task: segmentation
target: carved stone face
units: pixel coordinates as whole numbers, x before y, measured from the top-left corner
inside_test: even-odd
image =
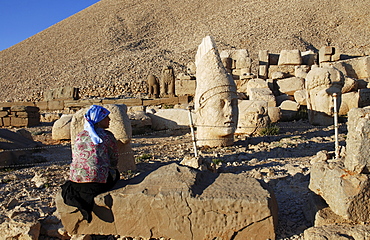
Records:
[[[218,93],[211,97],[205,102],[203,107],[199,109],[199,112],[197,117],[198,135],[203,139],[198,139],[200,143],[199,145],[218,146],[225,146],[233,144],[233,135],[235,132],[238,120],[238,116],[237,97],[235,93],[231,92],[221,92],[223,93]]]
[[[326,125],[333,124],[333,117],[334,109],[333,96],[332,98],[333,93],[337,93],[340,102],[341,90],[342,86],[343,88],[344,80],[343,75],[337,70],[333,68],[325,67],[311,70],[307,75],[306,80],[306,86],[308,98],[307,99],[307,105],[309,112],[309,120],[311,124],[320,125]]]

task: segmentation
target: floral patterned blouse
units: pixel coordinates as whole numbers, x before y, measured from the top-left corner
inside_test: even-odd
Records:
[[[88,131],[84,130],[77,135],[72,151],[72,162],[70,166],[70,180],[79,183],[89,182],[106,183],[110,169],[116,168],[118,160],[118,152],[116,139],[112,133],[101,128],[95,128],[96,132],[103,141],[102,143],[95,145],[90,138]]]

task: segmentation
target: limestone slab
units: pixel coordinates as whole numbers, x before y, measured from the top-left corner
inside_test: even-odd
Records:
[[[321,162],[317,162],[312,165],[309,188],[324,199],[334,213],[346,219],[356,222],[366,222],[370,221],[370,210],[368,207],[370,203],[370,192],[369,194],[370,181],[367,174],[358,174],[343,167],[341,162],[333,163]]]
[[[63,204],[59,195],[56,200],[57,207],[66,230],[75,234],[116,234],[122,237],[167,238],[181,240],[224,239],[275,239],[275,229],[277,217],[277,207],[274,195],[255,179],[241,174],[203,172],[173,163],[162,167],[146,175],[132,179],[128,182],[119,182],[122,187],[96,197],[95,201],[97,205],[94,210],[93,221],[89,224],[81,219],[81,213],[70,213],[74,209]]]

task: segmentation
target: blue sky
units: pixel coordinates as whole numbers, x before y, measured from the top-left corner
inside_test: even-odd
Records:
[[[10,47],[45,29],[66,18],[90,6],[99,1],[100,0],[0,0],[0,51]]]

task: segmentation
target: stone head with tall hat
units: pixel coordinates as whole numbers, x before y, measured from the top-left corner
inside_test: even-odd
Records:
[[[197,134],[197,145],[214,147],[221,146],[231,146],[234,142],[234,134],[237,126],[238,118],[237,95],[235,82],[227,72],[223,65],[214,41],[212,37],[206,36],[202,41],[198,48],[195,60],[196,66],[196,84],[195,103]]]

